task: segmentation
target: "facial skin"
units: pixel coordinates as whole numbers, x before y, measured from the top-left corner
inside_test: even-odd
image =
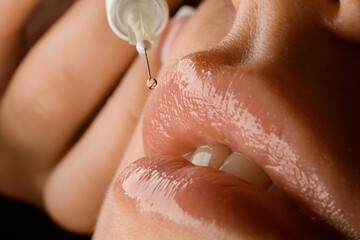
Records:
[[[20,5],[15,1],[0,0],[0,179],[0,194],[43,208],[60,226],[77,233],[94,232],[94,239],[360,239],[359,214],[360,184],[359,147],[359,117],[360,5],[358,0],[222,0],[205,0],[194,16],[172,20],[167,30],[159,36],[159,46],[149,52],[151,72],[159,80],[159,86],[152,94],[146,87],[147,74],[144,59],[136,55],[135,48],[115,36],[108,25],[104,1],[98,0],[29,0]],[[199,150],[204,144],[245,156],[254,165],[287,195],[284,201],[252,183],[221,170],[197,166],[182,158],[183,154]],[[184,1],[169,0],[169,9],[172,14]],[[246,160],[233,160],[233,167]]]
[[[360,213],[360,166],[357,160],[359,145],[359,98],[360,30],[354,23],[360,16],[352,10],[360,7],[356,1],[233,1],[233,5],[216,1],[206,1],[185,27],[173,46],[166,66],[159,77],[164,83],[151,97],[144,114],[143,127],[143,136],[145,151],[148,157],[138,161],[119,174],[105,202],[104,209],[94,239],[117,239],[138,239],[144,236],[148,239],[263,239],[271,236],[276,239],[338,239],[338,235],[327,227],[318,227],[310,221],[298,222],[306,215],[314,216],[333,228],[345,238],[360,239],[359,217]],[[195,167],[178,157],[201,145],[213,145],[222,144],[249,156],[266,171],[273,181],[295,199],[302,210],[300,214],[285,210],[264,195],[255,197],[253,189],[243,186],[212,170]],[[243,201],[247,198],[253,198],[259,209],[253,209]],[[268,216],[269,221],[260,221],[267,217],[259,215],[271,210],[281,214]],[[171,184],[173,178],[179,183],[179,188]],[[229,198],[236,199],[235,203],[222,201]],[[225,191],[224,186],[233,186],[232,191]],[[203,202],[209,207],[204,210],[199,202]],[[254,217],[255,221],[249,224],[250,215]],[[170,60],[181,58],[176,64]],[[275,220],[282,224],[270,225]],[[153,178],[157,173],[163,178]],[[174,211],[179,207],[183,212]]]

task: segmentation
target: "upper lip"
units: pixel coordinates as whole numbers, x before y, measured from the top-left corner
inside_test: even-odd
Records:
[[[328,149],[320,144],[316,135],[311,132],[299,114],[289,106],[286,100],[281,98],[268,82],[265,76],[249,67],[232,66],[224,60],[214,60],[212,51],[194,53],[182,59],[167,73],[160,87],[152,97],[144,115],[144,126],[143,131],[145,150],[149,156],[161,154],[181,155],[203,144],[211,145],[218,144],[223,144],[247,155],[266,171],[273,181],[296,200],[305,208],[311,210],[312,214],[317,214],[323,220],[352,238],[359,238],[357,217],[351,213],[351,204],[356,201],[350,196],[343,197],[349,191],[343,190],[347,187],[336,184],[336,179],[343,176],[337,170],[335,165],[328,164],[333,157]]]

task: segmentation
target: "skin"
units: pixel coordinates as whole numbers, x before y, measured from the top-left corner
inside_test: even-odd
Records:
[[[0,30],[0,46],[7,46],[0,53],[0,88],[2,93],[0,107],[0,192],[7,196],[29,202],[43,208],[62,226],[75,232],[85,233],[93,231],[97,220],[94,239],[113,239],[118,236],[127,236],[131,240],[131,233],[136,234],[135,228],[141,226],[143,235],[155,239],[159,236],[147,216],[129,210],[131,205],[119,196],[116,182],[124,176],[124,169],[132,162],[146,155],[165,154],[168,146],[175,146],[168,141],[157,149],[157,142],[151,139],[148,122],[151,118],[148,113],[157,101],[164,101],[162,93],[171,87],[166,83],[151,96],[145,112],[145,119],[139,121],[142,110],[147,100],[148,92],[145,87],[146,71],[142,57],[134,59],[136,54],[133,47],[115,37],[107,26],[103,1],[88,0],[77,1],[49,31],[36,42],[25,56],[22,33],[23,25],[39,2],[34,0],[20,7],[21,14],[11,14],[16,3],[0,0],[0,13],[10,24]],[[305,129],[311,145],[326,146],[330,156],[328,162],[315,159],[310,163],[322,170],[322,176],[335,186],[334,195],[342,205],[350,202],[351,212],[360,213],[359,186],[360,166],[357,160],[359,145],[359,100],[360,28],[360,4],[357,0],[281,1],[225,1],[207,0],[181,31],[166,54],[166,63],[160,62],[162,42],[167,41],[166,32],[161,38],[160,47],[150,52],[152,72],[160,80],[169,78],[169,73],[178,63],[179,59],[202,60],[203,68],[211,70],[212,63],[217,63],[219,68],[231,65],[237,72],[248,68],[266,82],[267,93],[279,100],[280,106],[290,108],[297,129]],[[195,231],[189,228],[180,229],[174,222],[161,220],[161,216],[156,221],[158,229],[169,229],[168,239],[183,238],[198,233],[197,239],[206,238],[207,231]],[[360,239],[356,215],[345,218],[353,229],[348,231],[339,229],[343,226],[329,216],[327,222],[349,239]],[[210,131],[190,144],[179,145],[169,152],[178,156],[213,137]],[[229,227],[217,236],[231,235],[235,231]],[[180,3],[170,0],[170,9],[174,9]],[[345,189],[342,195],[336,189]],[[121,85],[116,84],[121,75]],[[188,72],[185,66],[181,71]]]
[[[64,10],[63,3],[52,1],[44,3],[34,17],[25,25],[28,18],[40,2],[35,0],[19,6],[8,1],[1,1],[1,13],[4,17],[1,23],[3,25],[0,40],[4,50],[0,55],[4,62],[0,71],[1,78],[0,137],[0,179],[0,190],[3,195],[30,203],[47,211],[63,226],[76,232],[89,232],[93,230],[101,203],[117,166],[137,123],[149,92],[143,86],[147,75],[143,59],[136,59],[136,50],[126,42],[119,39],[110,31],[106,18],[104,1],[77,1],[64,13],[58,12],[59,7]],[[89,140],[98,147],[99,135],[94,132],[103,133],[104,147],[107,140],[112,146],[103,151],[96,150],[102,157],[97,157],[88,152],[88,146],[78,152],[83,156],[77,156],[77,149],[82,149]],[[155,75],[159,68],[159,55],[151,52],[152,71]],[[70,192],[69,184],[63,184],[65,179],[71,179],[69,173],[79,180],[77,185],[70,184],[75,195]],[[54,15],[61,16],[52,27],[37,23],[47,22]],[[94,176],[93,186],[83,188],[84,180]],[[180,1],[170,1],[169,5],[170,11],[177,7]],[[52,196],[68,196],[60,204]],[[41,33],[48,28],[45,35],[21,34],[33,32]],[[106,155],[110,156],[105,165],[101,159]],[[88,202],[80,200],[86,191]],[[82,137],[92,121],[91,127],[86,132],[90,137]],[[19,65],[11,64],[6,59],[13,59]],[[94,159],[90,160],[84,153],[89,153]],[[109,131],[105,132],[103,126],[109,126]],[[112,98],[104,105],[110,94]],[[26,47],[33,46],[27,53]],[[85,161],[88,167],[82,168]],[[66,214],[75,211],[79,214]],[[128,104],[129,98],[135,99]]]

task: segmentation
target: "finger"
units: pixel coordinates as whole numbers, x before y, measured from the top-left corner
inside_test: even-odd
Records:
[[[22,2],[21,4],[17,1],[0,0],[0,47],[1,45],[0,52],[0,96],[1,96],[9,79],[22,55],[21,43],[21,30],[23,25],[26,21],[31,13],[35,8],[40,1],[41,0],[30,0]]]
[[[0,146],[0,155],[10,156],[16,154],[16,157],[9,157],[2,159],[10,169],[14,163],[18,166],[17,170],[19,175],[23,176],[24,182],[15,188],[20,198],[26,198],[30,196],[22,196],[24,189],[40,192],[49,170],[67,149],[79,128],[108,92],[114,86],[118,77],[123,73],[135,54],[135,50],[126,42],[119,39],[113,34],[108,26],[103,1],[93,0],[80,0],[69,11],[34,47],[15,74],[1,102],[0,115],[0,138],[6,140],[7,146]],[[32,179],[32,175],[38,178]]]
[[[148,92],[144,85],[147,74],[143,58],[136,61],[132,69],[128,72],[119,88],[112,97],[86,134],[63,160],[52,174],[46,187],[45,198],[47,209],[56,221],[65,227],[73,231],[81,232],[90,231],[94,225],[106,191],[116,170],[120,171],[118,165],[123,154],[127,146],[136,124],[146,98],[144,92]],[[127,157],[121,162],[121,166],[126,166],[129,162],[132,154],[139,155],[143,154],[141,135],[136,135],[136,140],[132,139],[135,145],[140,146],[139,151],[127,151]],[[161,54],[162,47],[160,45],[156,52],[150,52],[152,72],[156,75],[160,65],[159,59]],[[141,128],[137,127],[137,133],[140,133]],[[88,183],[91,177],[91,184]]]
[[[138,58],[132,67],[127,73],[120,86],[116,91],[100,113],[84,136],[65,157],[57,167],[50,177],[45,190],[45,201],[47,209],[57,222],[70,230],[78,232],[84,232],[92,230],[106,191],[117,168],[122,155],[127,147],[135,127],[148,94],[148,90],[145,86],[145,79],[147,79],[147,72],[145,66],[144,58]],[[156,50],[149,53],[152,72],[156,76],[160,66],[160,57],[163,46],[159,46]],[[121,166],[126,166],[129,162],[125,158],[125,162],[121,162]],[[142,140],[138,139],[137,145],[142,146]],[[88,183],[91,178],[91,184]]]
[[[63,15],[70,7],[76,0],[47,0],[42,2],[33,13],[26,23],[24,27],[23,33],[24,37],[24,45],[25,51],[28,51],[43,34]]]
[[[0,0],[0,13],[1,17],[0,22],[1,35],[9,35],[18,30],[19,30],[26,21],[32,12],[41,1],[42,0],[30,0],[24,1],[20,4],[16,1]]]
[[[136,125],[149,91],[145,86],[145,82],[147,75],[144,58],[138,58],[132,67],[125,76],[121,84],[84,136],[61,162],[52,174],[46,187],[44,199],[48,210],[55,220],[63,226],[73,231],[80,232],[89,232],[93,229],[103,198],[116,170],[122,155],[127,147]],[[160,67],[160,57],[161,45],[156,50],[152,50],[149,54],[150,58],[150,64],[153,75],[156,76],[157,72]],[[170,10],[176,7],[175,2],[173,0]],[[137,143],[141,146],[142,140]]]
[[[92,230],[107,188],[114,174],[121,157],[125,150],[136,126],[144,104],[150,91],[146,86],[147,73],[144,57],[138,57],[124,77],[119,87],[113,94],[86,133],[64,158],[52,174],[47,184],[45,194],[45,200],[47,209],[57,222],[70,230],[83,233]],[[157,52],[149,51],[151,72],[156,76],[160,67],[159,54],[159,49],[153,49]]]

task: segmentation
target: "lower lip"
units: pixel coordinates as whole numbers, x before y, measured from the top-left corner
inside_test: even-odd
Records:
[[[333,232],[319,224],[306,218],[301,214],[268,195],[265,191],[223,172],[209,168],[196,166],[181,157],[161,155],[150,158],[144,158],[137,161],[124,170],[115,183],[114,193],[117,204],[123,211],[122,216],[132,216],[130,221],[126,221],[128,231],[121,234],[130,234],[134,228],[143,234],[149,234],[149,239],[155,239],[159,236],[167,236],[161,239],[174,239],[187,233],[191,233],[192,239],[269,239],[269,235],[273,239],[334,239]]]

